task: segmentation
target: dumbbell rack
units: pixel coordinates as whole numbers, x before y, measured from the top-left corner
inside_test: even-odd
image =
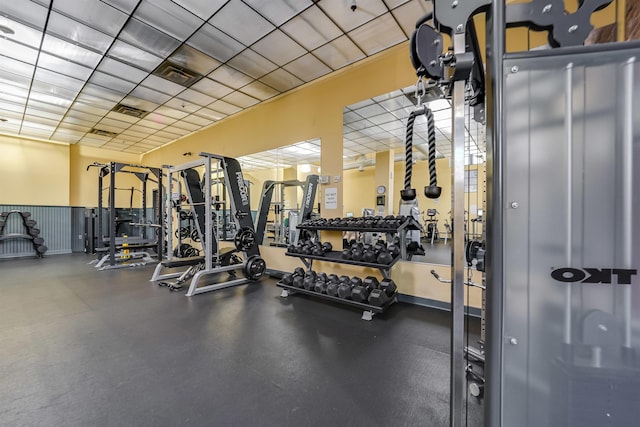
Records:
[[[334,226],[310,226],[303,223],[298,225],[298,229],[317,232],[322,230],[327,231],[378,232],[389,234],[398,234],[401,250],[401,254],[397,256],[388,264],[383,264],[343,259],[340,251],[330,251],[321,256],[296,253],[286,253],[286,256],[298,257],[308,270],[312,269],[314,260],[374,268],[378,269],[384,278],[390,278],[390,269],[401,259],[406,258],[406,246],[405,241],[406,231],[421,229],[421,225],[410,216],[401,224],[394,228],[364,227]],[[381,314],[392,304],[397,301],[397,290],[384,305],[378,306],[341,298],[285,284],[280,281],[276,285],[282,289],[281,297],[285,298],[294,293],[299,293],[363,309],[362,319],[370,321],[374,314]]]
[[[16,210],[12,210],[12,211],[0,213],[0,243],[4,241],[15,239],[24,239],[31,240],[37,257],[42,258],[44,255],[48,248],[44,244],[44,239],[40,236],[39,238],[40,230],[36,227],[37,223],[35,220],[29,219],[31,215],[30,212],[24,212]],[[26,233],[5,233],[4,230],[8,220],[8,217],[12,214],[19,214],[23,225],[26,230]]]

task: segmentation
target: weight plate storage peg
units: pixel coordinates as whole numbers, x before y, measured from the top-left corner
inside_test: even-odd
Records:
[[[253,281],[258,280],[263,276],[266,270],[266,262],[258,255],[254,255],[249,257],[245,265],[243,270],[246,278]]]

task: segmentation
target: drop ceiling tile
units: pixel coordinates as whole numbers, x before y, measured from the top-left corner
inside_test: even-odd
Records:
[[[215,121],[221,120],[222,119],[227,116],[227,114],[206,108],[205,108],[198,110],[195,114],[198,116]]]
[[[111,111],[104,117],[111,119],[129,123],[130,125],[135,123],[138,122],[139,118],[113,111]]]
[[[185,123],[181,124],[179,123],[175,123],[175,124],[164,129],[162,130],[169,132],[174,133],[181,136],[184,136],[191,133],[195,130],[201,129],[199,128],[201,127]],[[191,127],[194,129],[192,130],[186,129],[186,127]]]
[[[27,2],[20,1],[3,1],[2,6],[2,14],[8,16],[35,27],[38,29],[43,29],[45,24],[48,11],[48,7],[44,7],[31,1]]]
[[[225,0],[171,0],[175,3],[179,5],[186,10],[204,20],[208,20],[215,12],[219,10],[222,5],[227,1]]]
[[[275,30],[264,37],[253,45],[252,48],[254,50],[275,63],[281,66],[305,54],[306,50],[280,30]]]
[[[20,61],[29,64],[35,64],[38,56],[38,52],[36,49],[21,45],[17,43],[10,40],[2,40],[2,43],[0,43],[0,55],[1,55]]]
[[[69,113],[61,123],[72,125],[89,127],[93,127],[102,117],[81,113],[83,112],[71,111]]]
[[[54,87],[69,91],[69,92],[76,93],[80,91],[84,84],[84,81],[70,77],[48,70],[42,68],[38,68],[34,76],[34,81],[51,85]]]
[[[14,33],[2,31],[2,39],[12,41],[36,49],[40,46],[42,35],[42,30],[25,25],[10,17],[5,15],[4,16],[0,15],[0,24],[4,27],[9,28]]]
[[[156,112],[152,112],[145,117],[145,122],[140,121],[140,125],[145,126],[147,125],[148,121],[152,121],[157,124],[166,126],[175,123],[176,119],[166,116],[159,114]]]
[[[282,92],[284,92],[300,85],[304,83],[304,82],[285,70],[283,69],[278,69],[273,72],[267,75],[260,79],[260,81]]]
[[[232,92],[233,90],[223,84],[206,77],[197,82],[191,86],[191,89],[196,90],[212,97],[218,99]]]
[[[99,70],[117,78],[138,84],[147,77],[149,73],[135,67],[112,58],[105,57],[97,68]]]
[[[313,51],[316,56],[326,64],[335,70],[354,62],[365,57],[365,56],[355,44],[345,36],[343,36]]]
[[[207,23],[189,38],[187,44],[222,62],[226,62],[245,48],[242,44],[213,26]]]
[[[169,60],[173,63],[197,72],[202,75],[208,74],[220,65],[220,62],[192,47],[187,45],[182,45],[176,52],[169,57]]]
[[[81,103],[89,105],[102,110],[104,115],[116,105],[118,101],[111,101],[91,95],[85,93],[81,93],[77,96],[76,100]]]
[[[155,135],[151,135],[146,138],[145,141],[148,141],[154,143],[164,144],[171,141],[172,139],[164,137],[160,137],[154,134]]]
[[[410,1],[416,1],[414,0],[384,0],[384,2],[390,10],[397,7],[401,5]]]
[[[161,63],[163,59],[157,56],[133,46],[121,40],[116,40],[109,50],[108,55],[113,58],[150,72],[156,68]]]
[[[54,10],[67,16],[71,16],[83,23],[102,32],[112,36],[117,35],[128,18],[127,14],[99,0],[86,0],[80,2],[76,0],[55,0],[53,3]]]
[[[379,105],[377,104],[370,104],[372,105],[365,106],[360,108],[354,109],[354,112],[363,117],[369,117],[385,113],[387,111]]]
[[[312,0],[288,0],[275,2],[271,0],[244,0],[246,3],[265,17],[274,25],[279,26],[313,4]]]
[[[122,129],[115,127],[103,123],[100,123],[96,124],[95,129],[99,129],[98,130],[111,132],[117,134],[112,137],[112,138],[120,140],[121,139],[118,134]]]
[[[164,129],[163,128],[167,125],[162,123],[158,123],[152,120],[146,118],[139,121],[137,125],[142,126],[156,130]]]
[[[171,54],[180,44],[178,40],[141,21],[132,18],[127,23],[118,37],[121,40],[160,57],[165,57]]]
[[[128,129],[127,129],[121,133],[120,136],[125,139],[129,140],[131,139],[135,139],[140,140],[148,136],[148,133],[139,132],[134,130]],[[151,132],[156,132],[153,130],[151,130]]]
[[[350,4],[343,0],[322,0],[318,4],[333,21],[346,32],[350,31],[359,26],[387,12],[387,9],[382,0],[373,0],[361,1],[357,4],[357,8],[354,12],[350,8]]]
[[[58,121],[31,115],[24,115],[23,126],[39,129],[46,130],[50,132],[54,131],[57,125]]]
[[[64,99],[60,93],[53,94],[49,94],[32,91],[29,96],[29,98],[41,102],[63,107],[68,107],[73,103],[74,97],[70,96]]]
[[[33,75],[33,72],[35,68],[34,66],[5,56],[0,56],[0,73],[5,74],[13,75],[29,78]]]
[[[166,106],[161,106],[154,110],[154,112],[160,114],[164,116],[173,118],[177,120],[177,119],[181,119],[185,117],[189,114],[189,112],[180,110]]]
[[[14,122],[12,121],[8,121],[6,122],[0,122],[0,131],[3,132],[9,133],[18,134],[21,126],[21,122],[19,121]]]
[[[180,137],[180,135],[172,132],[168,132],[163,130],[164,131],[158,131],[155,135],[161,138],[166,138],[170,140],[174,140]]]
[[[222,83],[232,88],[237,89],[253,81],[253,79],[245,74],[231,67],[224,65],[222,65],[214,71],[207,76],[212,79]]]
[[[105,54],[114,38],[110,36],[68,17],[52,11],[47,28],[47,32],[81,45],[94,49],[101,53]]]
[[[207,107],[212,110],[228,115],[230,115],[242,110],[240,108],[221,100],[218,100]]]
[[[151,128],[144,126],[143,126],[138,123],[132,126],[125,131],[128,132],[135,132],[135,134],[146,135],[149,137],[157,131],[157,129]]]
[[[239,107],[243,108],[247,108],[258,103],[260,101],[239,91],[235,91],[222,99],[224,101]]]
[[[255,81],[239,89],[243,92],[253,97],[261,100],[265,100],[277,95],[280,93],[274,89],[258,81]]]
[[[204,127],[210,125],[212,122],[212,120],[207,119],[194,115],[189,115],[180,121],[180,122],[184,122],[199,126],[200,127]]]
[[[56,113],[38,109],[28,106],[25,111],[25,117],[29,116],[42,118],[51,120],[55,123],[59,122],[63,118],[63,114]]]
[[[88,83],[84,88],[80,94],[84,94],[93,96],[107,100],[115,102],[119,102],[125,95],[124,93],[116,92],[100,86]]]
[[[130,94],[133,96],[159,105],[163,104],[172,98],[172,96],[164,93],[153,90],[143,86],[137,86]]]
[[[83,132],[70,131],[58,129],[52,136],[53,139],[58,141],[65,142],[69,142],[71,143],[76,142],[82,138],[84,134]]]
[[[51,134],[53,133],[53,129],[51,128],[42,129],[34,127],[30,127],[27,122],[23,122],[20,133],[21,135],[26,136],[40,138],[45,139],[49,139]]]
[[[409,36],[414,32],[416,21],[422,16],[433,11],[432,2],[412,1],[398,7],[392,11],[392,13],[404,31],[407,36]]]
[[[10,95],[22,98],[27,98],[29,94],[29,87],[25,85],[20,85],[20,86],[8,84],[2,87],[2,92],[3,96]]]
[[[340,36],[342,32],[317,6],[313,6],[282,26],[281,29],[290,36],[297,42],[308,50],[312,50]]]
[[[316,79],[333,71],[311,54],[307,54],[282,67],[285,68],[284,69],[306,82]]]
[[[231,35],[246,46],[249,46],[273,30],[275,27],[259,14],[239,0],[231,0],[209,20],[212,25],[226,33]]]
[[[189,113],[193,113],[202,107],[191,103],[187,101],[176,98],[174,98],[169,101],[165,103],[165,106]]]
[[[368,117],[368,120],[377,125],[385,124],[390,123],[397,123],[397,118],[391,114],[389,113],[386,113],[382,114]]]
[[[182,42],[188,38],[195,30],[203,24],[203,20],[190,13],[185,9],[171,0],[148,0],[142,2],[135,12],[134,16],[151,25],[172,36]]]
[[[137,137],[129,135],[124,133],[120,133],[117,138],[128,143],[136,143],[142,140],[144,138],[142,137]]]
[[[151,111],[155,110],[158,106],[158,104],[148,101],[129,95],[120,102],[121,104],[139,109],[146,111]]]
[[[214,102],[216,98],[211,97],[200,92],[191,89],[187,89],[177,96],[178,99],[184,100],[196,105],[201,106],[205,106]]]
[[[98,123],[110,126],[113,128],[117,128],[119,132],[131,126],[129,122],[118,120],[112,118],[106,117],[105,117]]]
[[[387,13],[355,29],[349,33],[352,40],[368,55],[372,55],[385,49],[398,44],[408,39],[407,38],[392,16]]]
[[[86,120],[98,120],[107,114],[103,110],[84,103],[76,101],[69,110],[68,115],[72,117],[77,117],[82,118]]]
[[[152,74],[151,74],[139,84],[143,86],[154,90],[160,92],[174,96],[178,94],[184,90],[184,87],[175,83],[165,79]]]
[[[99,71],[95,71],[89,80],[90,84],[98,85],[104,88],[108,88],[112,89],[117,92],[126,94],[135,88],[136,84],[110,75]]]
[[[229,61],[228,64],[248,75],[257,79],[277,68],[275,64],[250,49],[246,49]]]

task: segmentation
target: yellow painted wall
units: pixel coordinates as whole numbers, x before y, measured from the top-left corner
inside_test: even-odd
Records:
[[[69,146],[5,136],[0,136],[0,204],[46,205],[57,206],[68,206],[70,198],[69,173],[70,162],[69,155]]]
[[[98,203],[98,182],[99,168],[90,168],[87,172],[87,166],[96,162],[104,164],[115,162],[134,164],[140,164],[139,155],[76,145],[71,145],[70,150],[70,167],[69,171],[70,181],[70,205],[77,206],[95,207]],[[142,189],[142,182],[133,175],[119,172],[116,176],[116,187]],[[130,203],[130,191],[118,190],[116,194],[115,206],[119,208],[128,208]],[[150,181],[147,185],[147,205],[152,206],[152,191],[157,185]],[[141,193],[134,190],[133,208],[141,208]],[[108,199],[108,193],[106,189],[103,193],[103,205],[107,207]],[[107,187],[109,183],[109,178],[105,176],[103,186]]]

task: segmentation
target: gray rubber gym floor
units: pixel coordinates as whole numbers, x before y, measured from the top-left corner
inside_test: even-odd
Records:
[[[370,322],[360,320],[360,311],[297,294],[283,300],[273,279],[189,298],[148,283],[153,267],[96,272],[84,253],[0,262],[0,425],[15,426],[323,426],[448,426],[449,336],[448,313],[399,302]],[[481,404],[472,397],[469,401],[468,426],[482,426]],[[477,333],[477,319],[471,327]]]

